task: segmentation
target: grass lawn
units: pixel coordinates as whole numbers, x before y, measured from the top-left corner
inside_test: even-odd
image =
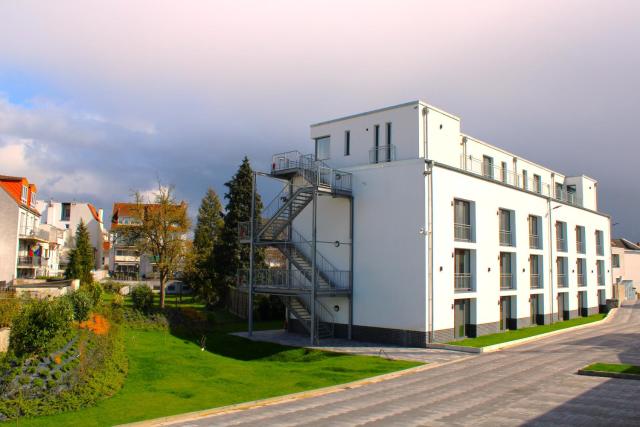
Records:
[[[229,330],[246,330],[246,323],[236,321],[227,315],[226,322],[219,322],[226,315],[214,312],[212,316],[218,316],[216,330],[207,335],[206,351],[201,351],[196,339],[178,336],[159,331],[126,330],[126,345],[129,362],[129,371],[124,387],[114,396],[100,402],[94,407],[58,415],[19,420],[20,426],[105,426],[165,416],[303,391],[351,381],[420,365],[412,362],[392,361],[376,357],[354,356],[287,347],[274,344],[254,342],[226,334]],[[267,322],[256,325],[263,329],[273,328],[276,324]]]
[[[636,375],[640,375],[640,366],[625,364],[601,363],[595,363],[584,368],[585,371],[605,372],[620,373],[631,374]]]
[[[456,341],[447,343],[451,345],[474,347],[479,348],[507,342],[568,328],[601,320],[607,315],[603,314],[596,314],[588,317],[580,317],[565,321],[557,322],[553,324],[536,326],[515,330],[509,330],[509,331]]]

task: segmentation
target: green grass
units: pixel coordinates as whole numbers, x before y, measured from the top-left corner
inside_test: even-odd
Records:
[[[573,327],[602,320],[607,314],[596,314],[586,317],[581,317],[548,325],[543,325],[514,330],[472,338],[449,342],[450,345],[473,347],[479,348],[507,342],[542,334],[554,331]]]
[[[165,416],[303,391],[347,382],[415,366],[420,364],[406,361],[392,361],[375,357],[357,356],[286,347],[275,344],[254,342],[227,334],[226,332],[246,329],[246,323],[221,312],[213,312],[211,316],[218,317],[215,331],[207,334],[206,351],[201,351],[194,337],[182,337],[159,331],[142,331],[127,329],[125,333],[126,346],[129,359],[129,372],[123,388],[115,395],[90,408],[51,416],[19,420],[20,426],[96,426],[111,425]],[[273,328],[274,323],[258,323],[257,329]]]
[[[618,373],[623,373],[627,374],[640,375],[640,366],[638,366],[627,364],[600,363],[594,363],[584,368],[585,371],[605,372]]]

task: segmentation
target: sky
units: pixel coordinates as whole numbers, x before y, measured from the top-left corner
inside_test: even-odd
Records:
[[[462,131],[568,175],[584,174],[599,180],[600,210],[613,215],[613,233],[640,242],[638,164],[640,145],[634,131],[640,112],[640,1],[601,1],[366,1],[244,0],[222,1],[43,1],[3,0],[0,4],[0,174],[26,176],[39,187],[39,197],[93,202],[110,216],[112,202],[130,200],[133,191],[151,191],[159,182],[175,185],[177,197],[190,202],[193,214],[208,186],[223,196],[226,182],[247,154],[255,168],[268,170],[271,154],[292,149],[312,152],[308,124],[418,99],[462,117]]]

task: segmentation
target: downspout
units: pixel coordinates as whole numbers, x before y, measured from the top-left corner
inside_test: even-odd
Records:
[[[549,299],[551,316],[550,317],[550,324],[554,324],[554,311],[553,288],[553,264],[554,266],[553,258],[553,251],[552,228],[552,215],[551,200],[551,196],[547,197],[548,209],[548,223],[549,245]],[[558,313],[560,309],[558,306]]]
[[[425,173],[428,183],[428,218],[427,220],[428,224],[427,235],[428,243],[427,247],[428,255],[427,257],[428,261],[427,271],[428,281],[428,305],[429,309],[428,324],[428,342],[433,343],[434,339],[433,335],[434,331],[434,313],[433,290],[433,263],[434,259],[433,254],[433,180],[432,176],[433,166],[433,162],[429,160],[426,161],[427,167]]]

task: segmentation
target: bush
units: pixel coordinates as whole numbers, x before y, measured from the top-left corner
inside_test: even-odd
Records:
[[[112,293],[119,293],[120,289],[126,285],[123,284],[112,280],[108,280],[104,282],[103,281],[102,286],[105,292]]]
[[[124,296],[119,294],[115,294],[111,303],[113,307],[119,308],[124,306]]]
[[[131,293],[132,304],[134,309],[140,311],[144,313],[148,313],[152,309],[153,303],[153,294],[151,288],[145,285],[141,285],[134,288]]]
[[[73,307],[68,298],[61,298],[54,300],[32,300],[13,321],[10,337],[10,349],[17,355],[21,355],[40,352],[46,349],[49,342],[61,334],[68,332],[70,329],[70,323],[73,319],[74,313]]]
[[[91,299],[93,307],[97,306],[101,300],[104,291],[100,283],[96,282],[92,282],[87,284],[81,285],[79,291],[82,292],[87,293]]]
[[[93,307],[93,301],[89,293],[85,291],[86,292],[75,292],[67,296],[73,307],[74,317],[75,321],[81,322],[87,320],[91,311]]]
[[[9,298],[5,299],[0,299],[0,328],[6,327],[10,327],[14,318],[19,314],[21,306],[21,301],[16,298]]]

